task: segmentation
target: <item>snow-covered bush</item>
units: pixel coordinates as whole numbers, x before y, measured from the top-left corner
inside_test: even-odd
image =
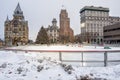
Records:
[[[5,64],[4,62],[0,67],[1,68],[6,68],[7,66],[6,62]]]
[[[40,59],[36,60],[40,63],[42,63],[44,61]]]
[[[17,68],[18,74],[22,74],[21,73],[23,70],[23,68],[21,67],[19,67]]]
[[[81,78],[81,80],[94,80],[87,75],[85,76],[80,76]]]
[[[31,62],[27,60],[25,61],[29,64]]]
[[[44,67],[40,65],[37,66],[37,71],[40,72]]]
[[[76,77],[76,80],[108,80],[106,79],[93,77],[93,74],[89,74],[91,75],[88,75]]]
[[[73,70],[72,65],[68,65],[63,69],[66,71]]]
[[[63,68],[65,72],[69,73],[67,74],[72,74],[73,67],[72,66],[72,65],[60,64]]]
[[[66,67],[66,64],[61,64],[63,63],[60,64],[63,68]]]

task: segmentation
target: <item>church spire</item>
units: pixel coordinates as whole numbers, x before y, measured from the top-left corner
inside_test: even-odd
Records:
[[[7,21],[9,21],[8,14],[6,20]]]
[[[18,3],[16,8],[14,12],[22,12],[21,7],[20,9],[20,4]]]
[[[21,9],[20,4],[18,3],[14,11],[14,14],[13,15],[15,19],[19,19],[23,20],[24,19],[23,12]]]
[[[22,11],[19,3],[18,3],[16,8],[14,12],[14,14],[23,14],[23,11]]]

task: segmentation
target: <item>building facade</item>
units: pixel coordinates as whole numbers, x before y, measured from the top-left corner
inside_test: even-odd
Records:
[[[103,27],[105,26],[114,24],[120,22],[120,18],[119,17],[109,16],[109,8],[99,7],[90,6],[86,6],[82,8],[80,12],[81,22],[80,21],[81,25],[81,28],[82,42],[93,43],[102,44],[104,42],[103,39]]]
[[[120,22],[120,17],[110,16],[109,17],[109,25],[112,25]]]
[[[3,46],[3,42],[0,38],[0,47],[2,47]]]
[[[17,45],[22,44],[20,45],[25,44],[29,43],[28,42],[28,31],[29,33],[28,25],[28,21],[25,21],[25,19],[23,15],[23,12],[20,7],[19,2],[18,4],[15,10],[14,9],[13,19],[11,20],[8,19],[8,16],[7,18],[4,25],[5,26],[4,31],[5,29],[4,33],[5,39],[5,45],[8,46]]]
[[[68,18],[68,14],[66,10],[64,9],[62,9],[60,13],[60,17],[59,15],[60,19],[60,40],[64,42],[62,43],[73,42],[74,38],[74,33],[72,29],[70,27],[70,18]]]
[[[109,9],[107,8],[99,7],[89,6],[85,6],[85,7],[81,9],[80,14],[81,20],[80,18],[81,22],[81,28],[82,42],[93,43],[101,44],[103,41],[103,27],[109,24],[108,20],[109,18]]]
[[[55,43],[59,42],[59,29],[57,25],[57,20],[54,18],[52,21],[52,25],[50,27],[50,24],[46,30],[49,38],[50,43]]]
[[[109,25],[104,27],[104,40],[106,44],[118,44],[119,43],[120,45],[120,23],[115,23],[117,24]]]

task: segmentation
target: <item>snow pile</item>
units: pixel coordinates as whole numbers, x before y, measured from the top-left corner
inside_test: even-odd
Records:
[[[79,65],[77,66],[64,64],[58,61],[51,59],[50,57],[46,58],[45,57],[41,58],[37,57],[39,56],[39,54],[31,53],[18,52],[6,51],[0,51],[0,80],[82,80],[83,78],[87,80],[105,80],[103,79],[112,80],[120,80],[120,65],[109,67],[80,67]]]

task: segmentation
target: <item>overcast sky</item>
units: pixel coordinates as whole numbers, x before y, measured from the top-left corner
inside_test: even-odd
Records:
[[[79,34],[80,32],[80,15],[79,13],[80,9],[84,7],[85,6],[95,6],[100,7],[98,6],[107,7],[110,9],[110,16],[120,16],[120,0],[0,0],[0,38],[4,39],[4,22],[6,19],[6,18],[8,14],[10,21],[13,17],[13,13],[19,1],[22,10],[24,14],[25,20],[27,20],[29,25],[29,38],[33,40],[35,40],[37,35],[37,33],[42,25],[45,27],[48,27],[48,25],[51,25],[51,22],[53,18],[56,18],[58,22],[57,24],[59,27],[59,18],[60,10],[62,9],[62,5],[64,5],[66,10],[67,10],[69,18],[70,18],[70,23],[71,27],[74,31],[74,34]]]

